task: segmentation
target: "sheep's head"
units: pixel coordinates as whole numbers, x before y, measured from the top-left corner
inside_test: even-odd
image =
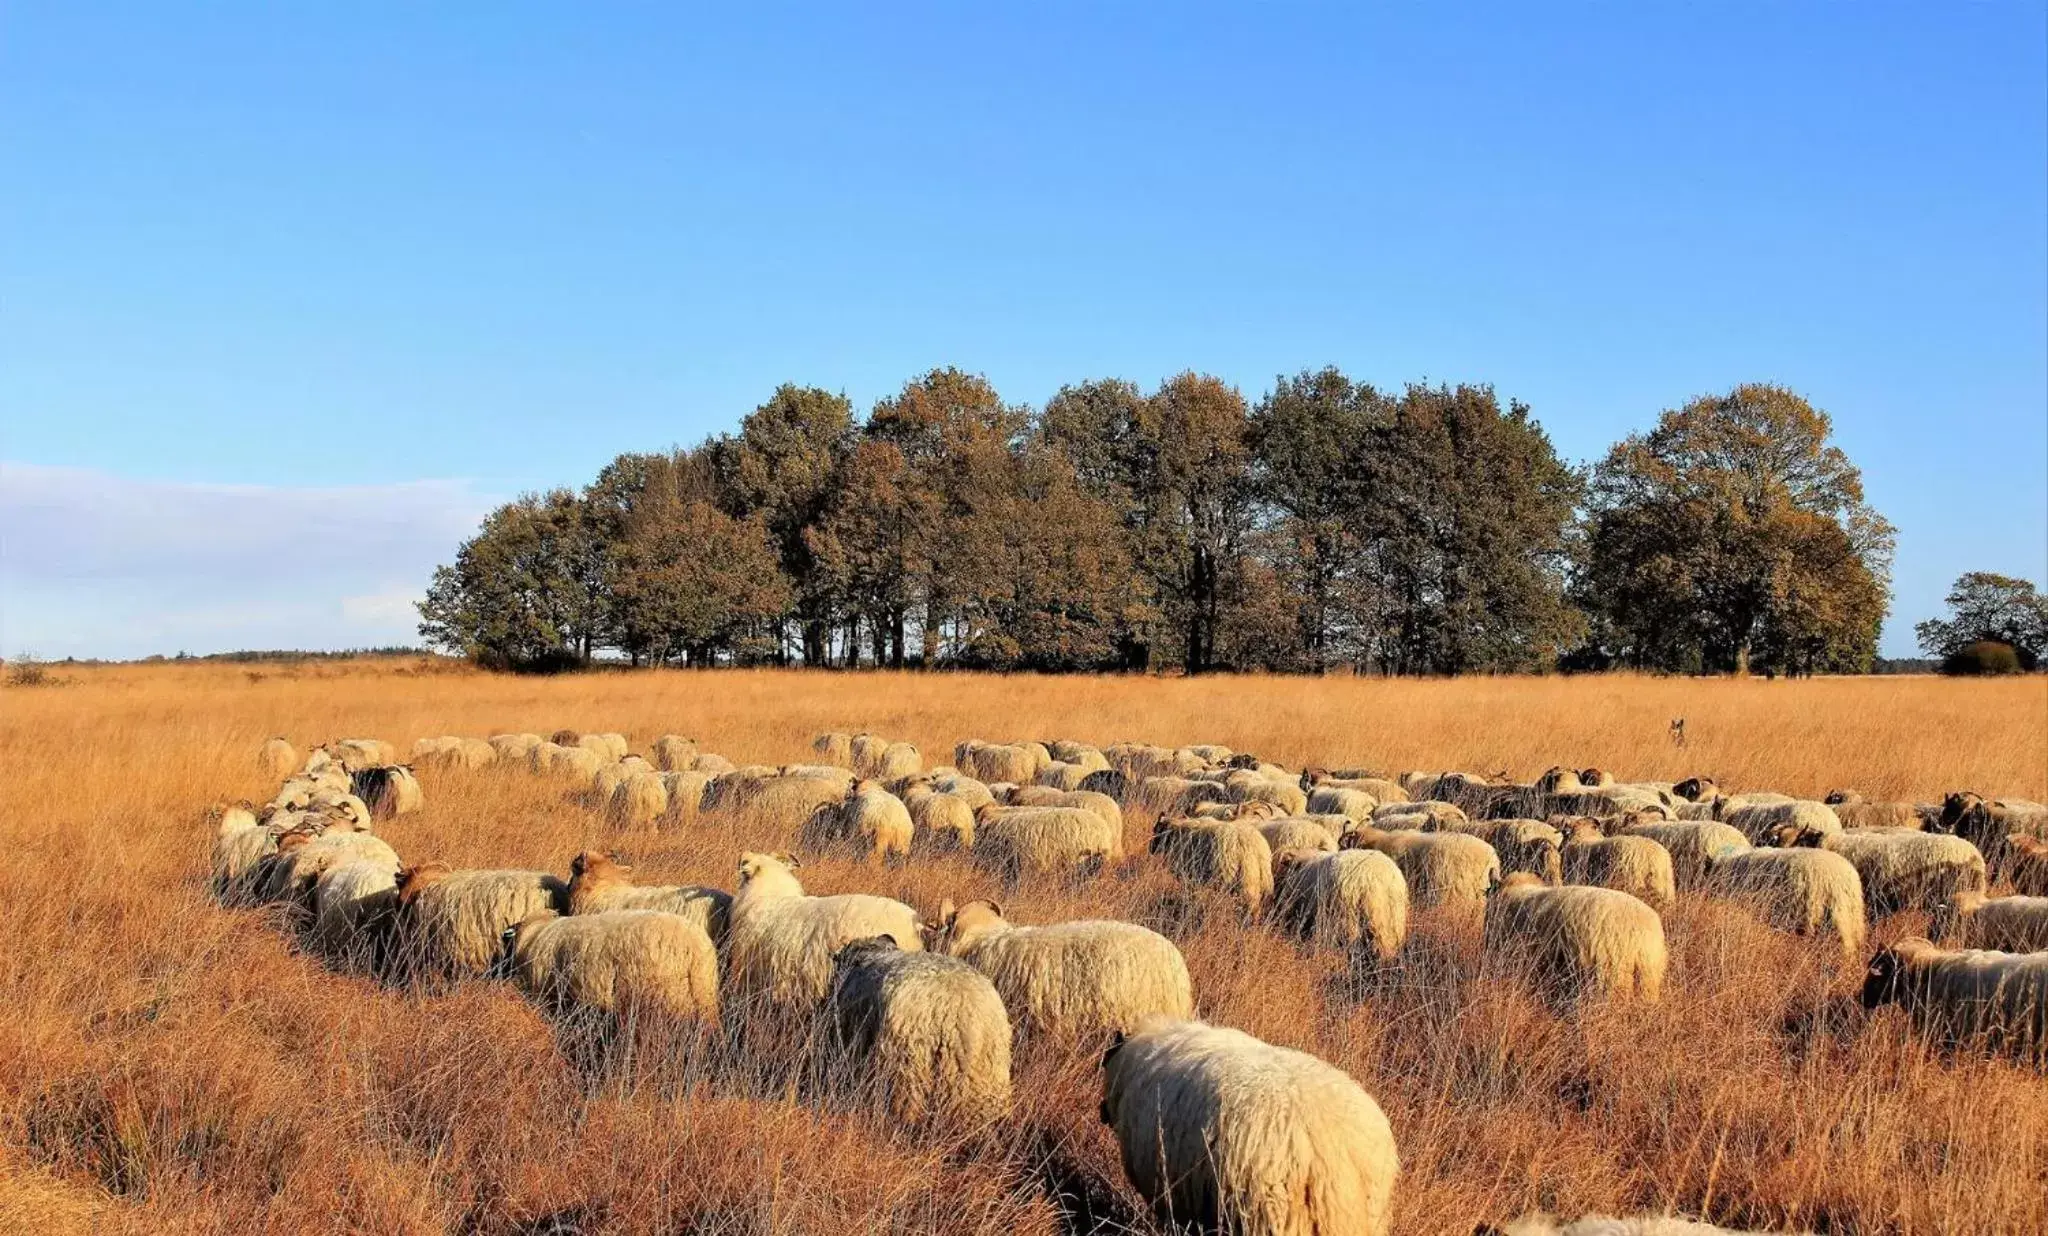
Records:
[[[1579,771],[1577,775],[1582,785],[1589,787],[1599,788],[1612,785],[1614,781],[1613,776],[1605,770],[1598,767],[1590,767]]]
[[[592,850],[587,850],[575,855],[570,865],[572,882],[589,883],[617,880],[623,882],[629,881],[633,868],[618,861],[615,856]]]
[[[1300,775],[1299,784],[1304,791],[1308,790],[1328,779],[1329,773],[1323,768],[1312,766],[1304,769]]]
[[[1673,788],[1673,792],[1679,797],[1696,802],[1712,796],[1719,789],[1710,778],[1695,776],[1677,783]]]
[[[772,853],[745,852],[740,856],[737,867],[738,880],[743,887],[762,875],[774,871],[788,873],[798,869],[801,863],[793,856],[783,850]]]
[[[1829,806],[1858,804],[1865,801],[1864,795],[1860,792],[1853,789],[1839,788],[1829,791],[1822,801]]]
[[[1988,814],[1987,804],[1981,796],[1972,791],[1951,792],[1944,800],[1937,823],[1940,831],[1954,833],[1963,831],[1966,824],[1973,830],[1980,825]]]
[[[1497,876],[1488,889],[1490,896],[1504,891],[1525,888],[1540,888],[1545,886],[1542,878],[1534,873],[1518,871]]]
[[[1914,958],[1934,949],[1932,942],[1922,938],[1907,938],[1877,953],[1872,959],[1867,969],[1864,983],[1859,994],[1859,1001],[1864,1008],[1874,1008],[1898,1000],[1903,993],[1903,977],[1910,963]]]
[[[1783,848],[1803,847],[1808,848],[1818,848],[1822,846],[1825,834],[1809,826],[1794,824],[1786,824],[1770,832],[1771,844]]]
[[[425,890],[452,874],[452,867],[444,862],[431,861],[399,870],[396,877],[397,896],[401,907],[410,907]]]
[[[1274,873],[1276,882],[1284,882],[1297,870],[1315,858],[1320,852],[1306,847],[1286,847],[1275,852],[1273,856]]]
[[[1264,800],[1250,800],[1236,804],[1232,817],[1239,820],[1248,820],[1275,819],[1280,817],[1282,813],[1278,805]]]

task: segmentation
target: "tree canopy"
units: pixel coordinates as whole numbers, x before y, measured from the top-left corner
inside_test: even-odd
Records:
[[[1973,643],[1994,642],[2011,646],[2020,669],[2037,670],[2048,655],[2048,596],[2042,595],[2031,581],[1990,572],[1967,572],[1958,578],[1946,599],[1950,617],[1920,622],[1914,629],[1920,646],[1930,657],[1949,660]]]

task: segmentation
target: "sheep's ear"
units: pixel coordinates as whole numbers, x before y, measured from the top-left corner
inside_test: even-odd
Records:
[[[795,869],[801,866],[800,862],[796,856],[787,851],[777,850],[773,856],[789,868]]]
[[[944,898],[941,903],[938,914],[940,923],[950,925],[956,914],[956,905],[950,898]]]
[[[989,900],[988,904],[994,916],[1000,918],[1005,917],[1003,908],[999,903]]]

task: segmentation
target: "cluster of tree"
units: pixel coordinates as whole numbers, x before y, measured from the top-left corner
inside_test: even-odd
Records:
[[[1385,392],[1329,369],[1282,379],[1255,405],[1219,378],[1184,372],[1149,392],[1115,379],[1064,387],[1041,410],[1004,402],[982,377],[944,368],[915,379],[859,421],[845,396],[785,385],[730,433],[685,450],[620,456],[584,490],[530,495],[497,510],[433,581],[419,630],[431,644],[511,667],[571,665],[603,653],[655,664],[793,663],[1055,670],[1159,668],[1438,674],[1620,665],[1677,670],[1859,670],[1869,667],[1887,602],[1891,528],[1863,503],[1858,472],[1829,440],[1828,418],[1785,390],[1751,385],[1685,405],[1587,470],[1565,464],[1528,408],[1481,386],[1421,386]]]
[[[1915,632],[1922,649],[1948,672],[1970,674],[2034,671],[2048,658],[2048,596],[2042,595],[2030,581],[1989,572],[1970,572],[1959,577],[1946,599],[1951,617],[1917,623]]]

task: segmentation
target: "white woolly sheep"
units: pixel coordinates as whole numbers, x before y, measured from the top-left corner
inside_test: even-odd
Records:
[[[964,796],[938,791],[925,784],[912,784],[903,791],[903,799],[914,826],[913,840],[935,850],[965,852],[971,849],[974,841],[975,811],[973,803]]]
[[[1273,892],[1272,849],[1258,828],[1243,822],[1188,819],[1172,820],[1162,815],[1156,823],[1147,849],[1164,858],[1171,873],[1186,886],[1215,889],[1238,899],[1247,913],[1256,916]]]
[[[1357,823],[1370,822],[1373,813],[1380,804],[1374,796],[1362,790],[1344,786],[1319,785],[1309,791],[1305,805],[1305,813],[1341,815]]]
[[[1224,783],[1225,796],[1230,801],[1239,803],[1254,802],[1270,803],[1289,815],[1304,814],[1308,809],[1308,798],[1296,783],[1289,779],[1275,779],[1250,770],[1241,770],[1230,774]]]
[[[1098,812],[1081,807],[1014,807],[991,804],[976,811],[971,854],[976,865],[1014,881],[1028,875],[1051,874],[1092,875],[1123,857],[1122,826],[1112,827]]]
[[[314,884],[324,872],[349,862],[364,861],[388,865],[394,872],[400,866],[398,856],[385,841],[368,832],[332,831],[315,834],[301,827],[280,837],[276,851],[262,860],[253,876],[258,900],[270,903],[284,903],[303,913],[312,912]]]
[[[838,1094],[886,1110],[895,1121],[906,1126],[966,1129],[989,1124],[1008,1114],[1011,1098],[1011,1028],[1004,1005],[989,977],[961,960],[940,953],[902,951],[890,936],[855,941],[839,950],[823,1017],[823,1065]]]
[[[665,734],[657,737],[650,746],[657,769],[666,772],[677,772],[693,770],[699,754],[699,746],[696,740],[675,734]]]
[[[1257,827],[1276,856],[1285,849],[1303,849],[1331,853],[1339,849],[1338,838],[1342,830],[1350,825],[1347,817],[1329,817],[1338,822],[1336,828],[1322,820],[1305,816],[1297,816],[1251,822]]]
[[[1576,884],[1595,885],[1630,893],[1660,911],[1671,907],[1677,895],[1672,857],[1658,841],[1639,835],[1604,836],[1595,821],[1583,817],[1573,820],[1553,819],[1550,823],[1564,834],[1561,856],[1565,881]]]
[[[1979,890],[1959,893],[1936,909],[1930,932],[1937,941],[1948,942],[1953,936],[1963,946],[2017,953],[2048,952],[2048,897],[2020,895],[1990,898]]]
[[[1347,833],[1339,840],[1343,849],[1372,849],[1388,855],[1400,868],[1406,880],[1412,905],[1422,908],[1451,904],[1477,905],[1485,901],[1488,889],[1500,879],[1500,860],[1492,846],[1480,838],[1459,833],[1392,831],[1366,826]]]
[[[1388,1231],[1399,1159],[1392,1131],[1380,1107],[1348,1074],[1308,1054],[1274,1046],[1236,1030],[1190,1021],[1153,1020],[1105,1054],[1101,1118],[1116,1136],[1126,1177],[1164,1221],[1253,1236],[1311,1236],[1340,1233],[1381,1236]]]
[[[1982,892],[1987,886],[1986,862],[1977,848],[1964,838],[1909,829],[1871,829],[1822,834],[1786,830],[1779,844],[1821,848],[1845,857],[1855,867],[1861,880],[1868,914],[1874,918],[1905,909],[1930,910],[1964,892]]]
[[[1394,860],[1375,850],[1348,850],[1334,853],[1304,848],[1276,849],[1275,918],[1302,937],[1326,945],[1348,948],[1366,947],[1387,961],[1398,954],[1406,937],[1409,903],[1406,881]]]
[[[1044,749],[1030,744],[1005,745],[974,743],[963,755],[956,749],[956,764],[961,770],[985,783],[1002,782],[1025,784],[1033,782],[1041,765],[1049,761],[1049,757],[1041,758]]]
[[[1693,889],[1704,886],[1713,859],[1747,851],[1752,846],[1740,831],[1726,824],[1710,820],[1665,820],[1659,817],[1631,813],[1623,819],[1618,835],[1646,838],[1664,847],[1671,860],[1676,888]]]
[[[842,779],[775,775],[761,780],[743,779],[738,796],[731,802],[719,801],[719,808],[743,811],[753,821],[773,830],[798,829],[804,826],[820,807],[842,803],[850,783]],[[727,780],[721,776],[710,793],[714,797]],[[707,808],[713,799],[707,796]]]
[[[852,735],[841,732],[830,732],[818,734],[812,743],[812,750],[821,762],[848,768],[853,766]]]
[[[486,740],[496,753],[500,761],[524,760],[528,758],[533,750],[542,745],[544,741],[538,734],[520,732],[492,735]]]
[[[1559,830],[1544,822],[1529,819],[1469,820],[1461,814],[1440,825],[1433,823],[1424,830],[1460,833],[1477,837],[1491,846],[1498,857],[1503,874],[1520,871],[1538,875],[1545,883],[1555,885],[1563,882],[1561,851],[1563,836]]]
[[[1154,1014],[1183,1019],[1193,1013],[1192,984],[1183,956],[1170,940],[1142,926],[1121,921],[1089,920],[1030,926],[1008,923],[999,904],[976,900],[956,909],[949,899],[942,905],[938,921],[929,926],[936,947],[987,974],[1020,1030],[1029,1036],[1076,1037],[1108,1030],[1129,1031]]]
[[[658,823],[660,827],[669,828],[693,825],[699,820],[706,792],[711,780],[709,775],[700,771],[674,771],[661,774],[667,798],[667,806]]]
[[[2048,841],[2025,835],[2013,835],[2006,838],[2006,869],[2015,889],[2019,893],[2038,896],[2048,896]]]
[[[271,777],[282,778],[299,767],[300,757],[291,744],[282,737],[272,737],[261,745],[257,757],[257,765],[260,771]]]
[[[1941,832],[1951,833],[1975,844],[1986,857],[1992,869],[2001,873],[2010,865],[2017,838],[2030,837],[2048,840],[2048,807],[2030,801],[2015,799],[1987,800],[1972,792],[1957,792],[1947,796],[1932,827]]]
[[[597,851],[583,851],[572,860],[566,913],[575,916],[625,909],[653,909],[675,914],[700,927],[714,943],[723,943],[728,931],[732,895],[720,889],[694,885],[640,886],[632,883],[633,868]]]
[[[715,1027],[719,1016],[718,967],[715,947],[702,928],[680,916],[657,909],[621,909],[568,917],[543,909],[503,932],[503,944],[509,969],[521,988],[559,1012],[586,1008],[627,1019],[650,1018]]]
[[[1710,863],[1705,887],[1711,895],[1746,904],[1774,928],[1809,935],[1832,930],[1845,953],[1860,953],[1866,933],[1865,905],[1860,877],[1849,860],[1825,850],[1761,848],[1716,857]]]
[[[1034,785],[1062,791],[1078,790],[1092,776],[1101,770],[1056,760],[1038,770]]]
[[[649,771],[631,773],[617,783],[606,802],[606,817],[616,827],[651,826],[669,812],[668,784],[663,774]]]
[[[330,867],[319,875],[313,887],[313,923],[310,939],[315,949],[333,960],[374,968],[379,949],[397,905],[396,876],[399,869],[394,860],[354,859]]]
[[[862,780],[849,787],[842,801],[818,807],[806,825],[807,843],[821,849],[851,847],[869,858],[887,861],[909,859],[914,837],[914,821],[904,803],[872,780]]]
[[[1134,783],[1122,798],[1125,803],[1141,815],[1185,813],[1200,803],[1231,801],[1223,785],[1216,782],[1169,776],[1156,776]]]
[[[853,940],[887,934],[907,951],[922,948],[919,918],[910,906],[887,898],[863,894],[808,897],[794,872],[798,862],[790,855],[749,852],[741,854],[726,943],[728,1006],[753,1007],[774,1019],[807,1019],[829,991],[834,953]]]
[[[1825,804],[1810,800],[1760,803],[1731,800],[1724,802],[1721,817],[1722,821],[1741,831],[1753,845],[1767,845],[1789,826],[1797,832],[1821,834],[1842,832],[1842,824],[1833,809]]]
[[[1384,803],[1372,812],[1369,821],[1373,826],[1396,831],[1456,831],[1458,826],[1471,820],[1466,812],[1454,804],[1436,800]]]
[[[1660,1000],[1668,959],[1662,923],[1656,911],[1636,897],[1614,889],[1576,885],[1549,887],[1528,872],[1507,875],[1487,901],[1483,935],[1488,955],[1511,962],[1527,962],[1550,997],[1569,1000],[1585,996],[1632,996],[1651,1003]]]
[[[1908,938],[1877,954],[1869,966],[1860,999],[1866,1009],[1896,1002],[1904,1007],[1918,1030],[1946,1046],[1973,1042],[2011,1052],[2048,1065],[2048,952],[2017,954],[1979,950],[1945,950],[1922,938]]]
[[[453,870],[446,863],[432,862],[401,870],[398,879],[398,910],[395,933],[404,961],[421,972],[448,977],[484,975],[500,957],[504,932],[541,910],[566,910],[567,884],[550,873],[522,870]]]
[[[1121,832],[1124,822],[1123,810],[1114,798],[1098,792],[1079,790],[1058,790],[1051,786],[1017,786],[1006,796],[1010,805],[1079,808],[1095,812],[1111,827]]]

